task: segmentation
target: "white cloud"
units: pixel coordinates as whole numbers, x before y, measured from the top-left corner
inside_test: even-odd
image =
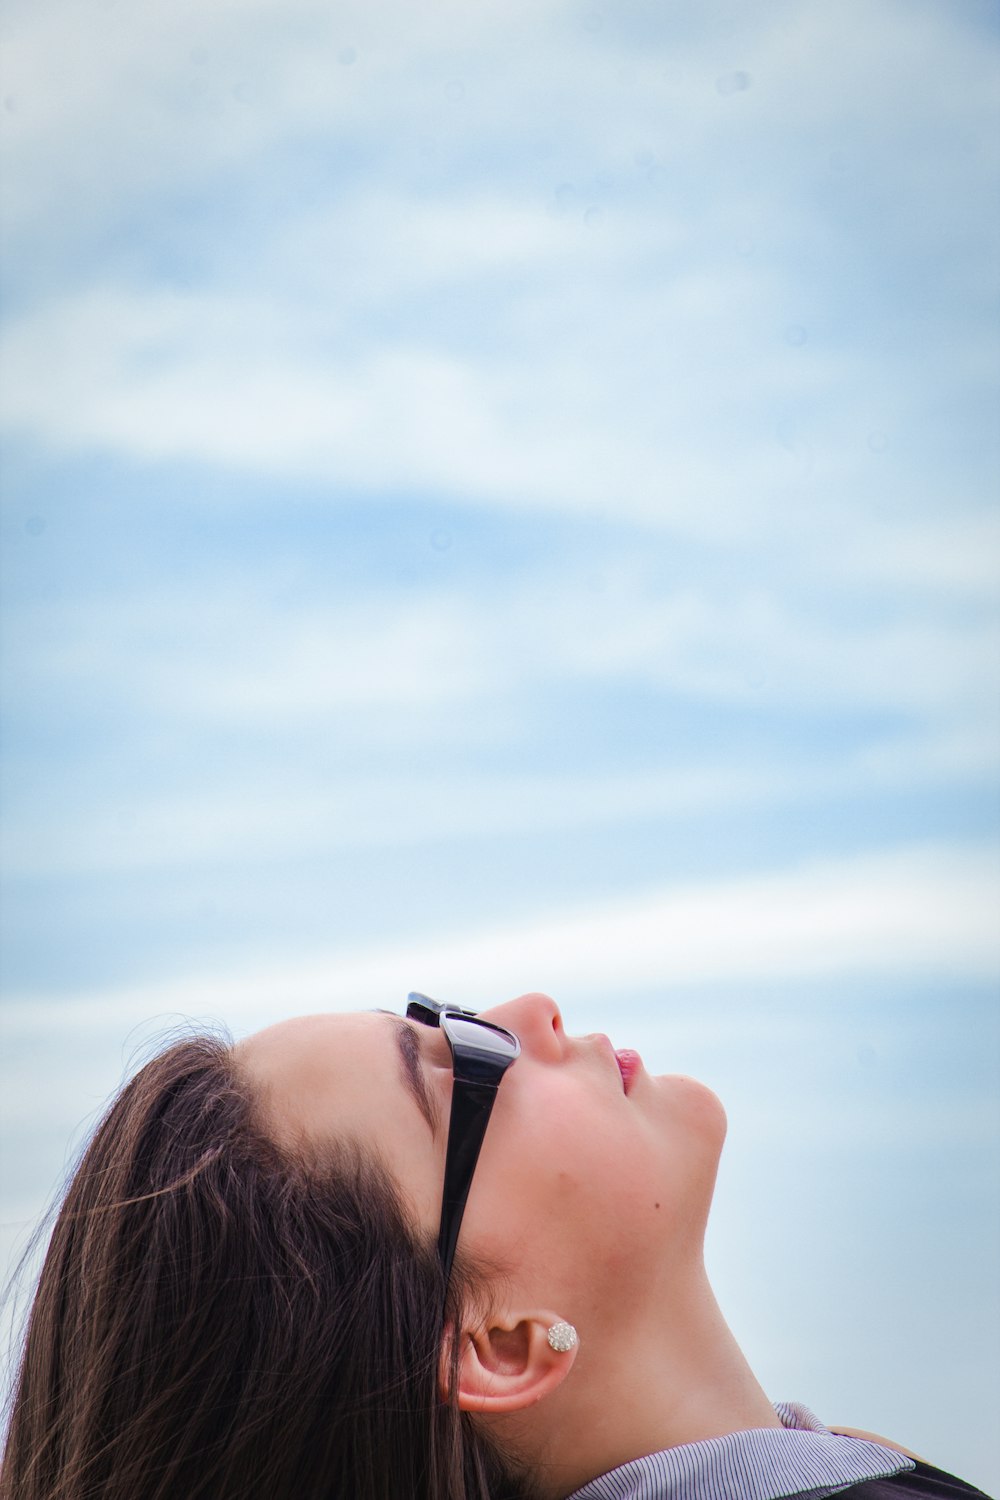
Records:
[[[129,292],[88,273],[14,319],[5,352],[8,425],[55,449],[105,448],[148,463],[171,457],[369,492],[438,493],[462,503],[613,516],[731,542],[783,541],[791,551],[855,555],[843,533],[888,491],[905,513],[938,507],[937,482],[907,450],[915,416],[903,369],[802,327],[803,347],[782,342],[790,324],[828,321],[829,267],[815,279],[813,257],[829,255],[830,214],[821,197],[787,192],[800,131],[842,130],[859,120],[868,151],[901,110],[914,129],[980,119],[984,103],[961,70],[970,38],[934,9],[830,11],[792,4],[726,31],[755,84],[745,98],[723,101],[714,86],[720,43],[712,31],[635,46],[623,21],[594,35],[560,5],[394,8],[213,4],[110,8],[103,29],[71,5],[23,8],[12,23],[14,226],[19,192],[49,194],[65,229],[94,216],[99,239],[135,233],[117,220],[123,191],[200,184],[314,129],[334,161],[317,199],[309,188],[251,227],[236,213],[217,247],[208,223],[196,240],[206,265],[196,289],[181,296],[129,273]],[[768,156],[769,135],[787,140],[782,166],[741,183],[722,170],[740,107],[743,134]],[[352,154],[413,145],[426,129],[426,148],[453,166],[431,182],[396,159],[357,173]],[[74,212],[59,171],[87,180],[74,152],[106,168]],[[588,143],[525,165],[531,129]],[[490,141],[495,173],[459,170],[462,152]],[[864,557],[893,553],[900,528],[877,523]],[[458,114],[440,112],[454,67],[469,71]],[[889,460],[874,461],[866,440],[904,434]],[[419,314],[442,294],[467,298],[442,319]],[[988,168],[977,158],[962,189],[971,203]],[[969,329],[955,370],[982,362]],[[247,109],[235,94],[259,73],[260,101]],[[572,186],[560,182],[572,159],[593,168]],[[919,96],[900,98],[917,72],[925,81]],[[845,112],[844,67],[858,85]],[[518,170],[502,166],[501,140]],[[913,565],[933,570],[926,549]]]
[[[952,589],[989,578],[988,523],[975,516],[981,483],[956,496],[948,524],[928,519],[940,509],[939,481],[914,448],[912,398],[889,382],[873,405],[872,372],[859,379],[858,357],[844,350],[791,348],[781,339],[783,291],[773,270],[730,261],[695,269],[690,242],[667,278],[635,264],[634,239],[651,249],[649,227],[623,216],[599,256],[581,248],[584,280],[563,274],[576,257],[560,224],[512,199],[452,204],[363,196],[345,204],[333,254],[319,225],[310,270],[304,271],[311,226],[290,231],[269,263],[270,291],[126,292],[107,284],[53,300],[10,321],[3,345],[5,427],[54,452],[109,451],[145,465],[174,460],[293,481],[321,481],[327,505],[344,496],[392,494],[418,504],[429,492],[462,506],[607,519],[728,546],[781,547],[795,570]],[[449,282],[467,301],[450,322],[433,329],[415,312]],[[888,454],[871,450],[886,430],[904,436]],[[469,320],[477,303],[492,331],[480,338]]]
[[[7,1000],[5,1024],[13,1033],[39,1024],[89,1028],[98,1019],[137,1023],[153,1016],[214,1015],[242,1030],[277,1016],[315,1009],[353,1009],[385,1004],[412,987],[481,1004],[538,987],[575,1003],[613,1005],[616,996],[690,983],[856,974],[926,976],[929,972],[992,981],[1000,972],[1000,941],[995,914],[1000,906],[1000,873],[995,849],[969,844],[927,844],[838,860],[823,860],[748,878],[629,892],[617,900],[460,935],[440,933],[399,948],[384,943],[354,952],[336,951],[273,971],[217,976],[190,974],[181,979],[123,989]]]
[[[316,0],[150,0],[140,8],[114,3],[88,8],[63,0],[34,4],[8,6],[6,48],[15,210],[54,205],[75,174],[107,209],[92,163],[100,156],[112,192],[135,190],[154,171],[166,185],[180,177],[189,183],[311,130],[333,139],[418,137],[428,149],[450,147],[449,136],[494,135],[523,142],[540,119],[573,125],[591,157],[631,156],[645,129],[661,161],[685,160],[731,129],[735,110],[748,127],[786,133],[790,116],[807,132],[840,128],[850,147],[852,122],[876,118],[890,138],[907,132],[908,121],[975,112],[981,101],[972,83],[978,39],[949,6],[847,3],[823,11],[803,2],[772,5],[766,13],[726,14],[724,28],[712,24],[714,7],[704,7],[704,23],[608,13],[595,30],[578,8],[559,3],[387,4],[373,7],[346,0],[332,8]],[[751,87],[727,98],[716,81],[742,69]],[[919,152],[900,155],[900,173],[920,171]],[[921,76],[921,97],[914,99],[909,79]]]
[[[290,785],[286,774],[258,769],[247,779],[231,773],[220,787],[211,779],[171,791],[132,786],[128,774],[117,788],[113,808],[84,798],[67,803],[59,789],[50,790],[44,816],[33,803],[8,811],[4,841],[4,871],[10,881],[186,869],[193,873],[201,866],[327,858],[357,850],[410,848],[427,842],[526,838],[615,827],[628,839],[640,828],[757,809],[786,810],[811,804],[826,806],[845,796],[913,793],[970,778],[982,781],[994,776],[997,738],[970,731],[949,736],[915,732],[816,763],[770,757],[766,764],[735,766],[729,762],[665,765],[655,770],[584,775],[565,770],[555,774],[453,771],[373,774],[360,767],[342,769],[333,777],[300,771]],[[488,723],[494,743],[500,730],[494,717]],[[413,724],[407,721],[407,741],[413,744]]]
[[[638,680],[710,701],[759,705],[779,703],[822,707],[877,706],[887,710],[944,711],[975,707],[993,673],[998,640],[995,625],[973,612],[971,619],[942,612],[930,619],[923,610],[908,616],[897,607],[890,620],[846,620],[840,603],[825,616],[814,599],[800,609],[772,589],[747,585],[726,590],[700,584],[661,589],[640,569],[624,569],[593,599],[555,600],[538,591],[513,602],[513,621],[516,634],[540,642],[547,670],[583,679]]]
[[[796,604],[757,587],[739,588],[703,576],[698,586],[666,582],[642,559],[594,559],[600,588],[571,590],[550,570],[431,592],[318,587],[310,572],[266,557],[238,573],[215,567],[209,590],[197,575],[189,587],[125,589],[116,597],[21,606],[7,623],[8,691],[28,717],[61,702],[72,725],[80,702],[115,723],[115,733],[76,753],[77,769],[116,785],[113,809],[80,794],[77,775],[37,796],[14,797],[6,815],[5,868],[11,877],[162,868],[236,858],[294,858],[320,851],[407,846],[428,838],[478,838],[619,825],[624,831],[644,819],[885,795],[994,777],[999,737],[992,695],[994,637],[973,607],[844,621],[835,608],[823,619],[813,599]],[[830,724],[823,750],[769,747],[765,758],[734,760],[724,743],[710,761],[673,748],[664,733],[650,746],[644,771],[614,765],[593,773],[487,770],[467,761],[479,744],[516,745],[530,734],[551,692],[587,697],[624,690],[656,693],[664,706],[702,701],[742,714],[807,710]],[[146,742],[211,745],[227,734],[266,748],[222,783],[193,763],[160,786],[139,775]],[[283,746],[304,737],[331,750],[289,779]],[[888,726],[853,740],[843,716],[874,714]],[[34,765],[12,756],[21,789],[37,784]],[[430,772],[425,754],[441,750],[446,771]]]
[[[319,290],[316,303],[333,311],[249,299],[90,290],[26,315],[10,326],[4,344],[6,425],[54,448],[113,450],[142,461],[189,460],[293,479],[322,479],[332,499],[339,492],[438,493],[460,503],[524,510],[541,504],[568,513],[611,515],[710,536],[739,535],[782,510],[799,477],[777,440],[747,448],[745,435],[726,453],[702,441],[715,375],[700,308],[736,299],[761,303],[763,291],[738,268],[722,284],[706,277],[676,279],[642,310],[622,294],[585,331],[562,341],[541,323],[523,329],[524,344],[498,352],[454,346],[450,337],[364,339],[357,319],[343,320],[356,290],[331,270],[330,299]],[[622,326],[652,318],[673,329],[676,384],[658,412],[637,391],[632,370],[621,386]],[[754,378],[761,390],[792,378],[780,353],[766,360],[758,351]],[[383,301],[402,291],[395,267],[381,258]],[[607,361],[588,366],[578,347],[581,336],[593,347],[606,344]],[[470,216],[466,233],[490,237],[495,213],[490,207],[483,225]],[[351,259],[363,284],[379,255]],[[572,324],[575,295],[570,287],[563,315]],[[411,204],[396,205],[405,231]]]
[[[192,870],[202,863],[310,857],[361,848],[398,848],[435,840],[527,837],[549,831],[633,824],[645,820],[793,800],[815,792],[818,779],[799,773],[689,767],[649,774],[586,776],[431,774],[382,776],[341,774],[334,787],[299,776],[293,788],[276,784],[271,795],[259,775],[249,787],[230,781],[226,788],[155,799],[145,792],[136,803],[121,793],[111,820],[104,809],[59,810],[53,821],[41,827],[37,815],[26,825],[11,815],[4,842],[4,865],[9,879],[185,867]]]

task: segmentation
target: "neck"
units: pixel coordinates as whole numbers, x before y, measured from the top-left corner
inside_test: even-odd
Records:
[[[591,1347],[581,1347],[575,1370],[552,1397],[526,1416],[523,1446],[542,1481],[538,1492],[546,1500],[566,1496],[594,1477],[639,1456],[703,1439],[755,1428],[782,1425],[724,1319],[701,1265],[685,1281],[683,1299],[673,1299],[668,1319],[631,1326],[624,1317]]]

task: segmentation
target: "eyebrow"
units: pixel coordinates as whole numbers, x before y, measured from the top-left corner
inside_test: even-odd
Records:
[[[428,1091],[421,1059],[420,1048],[415,1026],[398,1017],[393,1017],[393,1026],[399,1053],[403,1079],[421,1113],[427,1122],[433,1135],[437,1134],[439,1126],[439,1113]]]

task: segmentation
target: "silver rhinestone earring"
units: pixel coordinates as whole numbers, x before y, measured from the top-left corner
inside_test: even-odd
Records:
[[[564,1321],[559,1321],[549,1328],[547,1332],[548,1343],[555,1352],[566,1353],[573,1349],[578,1344],[578,1337],[576,1329],[569,1323]]]

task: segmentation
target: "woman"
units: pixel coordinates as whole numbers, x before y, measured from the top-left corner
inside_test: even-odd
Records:
[[[381,1012],[296,1018],[228,1047],[209,1037],[179,1043],[144,1068],[115,1101],[77,1170],[54,1231],[33,1309],[0,1484],[3,1500],[291,1500],[465,1500],[771,1497],[849,1491],[867,1500],[980,1494],[879,1439],[831,1434],[801,1408],[771,1406],[723,1321],[705,1275],[701,1248],[726,1121],[717,1098],[690,1078],[649,1076],[634,1053],[615,1052],[605,1036],[567,1037],[555,1002],[533,993],[475,1017],[411,995],[407,1020]]]

